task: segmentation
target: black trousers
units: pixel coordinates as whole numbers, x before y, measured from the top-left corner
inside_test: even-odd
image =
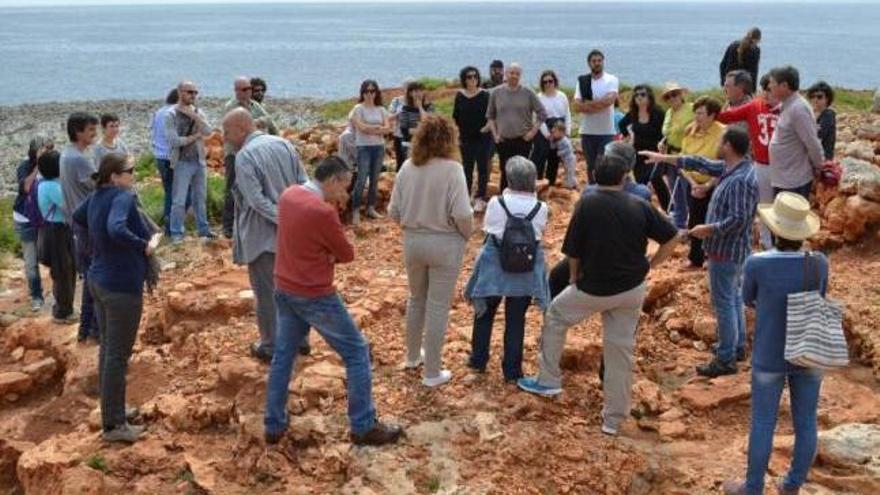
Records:
[[[501,180],[499,193],[507,187],[507,183],[506,170],[505,166],[508,160],[514,156],[521,156],[527,158],[530,156],[532,146],[531,142],[520,137],[511,139],[503,139],[497,145],[499,157],[499,161],[501,172]]]
[[[396,170],[400,170],[403,164],[407,158],[407,153],[403,146],[403,142],[402,138],[394,136],[393,139],[393,144],[396,166]]]
[[[643,159],[640,156],[634,168],[634,174],[637,182],[645,185],[650,184],[661,205],[663,211],[668,211],[671,193],[664,179],[666,172],[666,164],[655,164],[651,165],[645,164]]]
[[[688,195],[688,204],[689,208],[688,227],[690,229],[705,222],[712,191],[704,198],[695,198],[692,194]],[[694,266],[703,266],[705,259],[705,254],[703,251],[703,240],[690,236],[690,249],[688,258]]]
[[[473,184],[473,174],[475,166],[477,171],[477,187],[476,198],[486,200],[488,199],[486,191],[489,177],[489,165],[491,157],[491,136],[488,134],[484,134],[476,138],[460,138],[460,149],[465,177],[469,194],[472,190]]]
[[[39,259],[43,265],[48,266],[53,283],[53,295],[56,302],[52,312],[54,318],[66,318],[73,314],[73,308],[76,280],[76,266],[74,255],[73,235],[70,227],[63,223],[47,222],[38,232]]]
[[[226,237],[232,238],[235,211],[234,206],[234,197],[232,193],[232,188],[235,182],[235,154],[225,156],[224,162],[225,176],[226,182],[224,196],[224,205],[222,215],[222,220],[223,232]]]
[[[560,161],[558,154],[550,148],[550,142],[539,132],[533,140],[530,160],[536,165],[537,175],[538,180],[546,178],[551,186],[555,185]]]
[[[506,380],[515,380],[523,376],[522,369],[524,331],[526,311],[531,302],[531,296],[523,297],[504,297],[505,313],[505,324],[502,366],[503,375]],[[472,338],[472,350],[469,362],[470,367],[481,371],[485,370],[489,357],[492,329],[496,312],[502,301],[502,297],[496,296],[486,298],[487,307],[485,313],[474,319]]]

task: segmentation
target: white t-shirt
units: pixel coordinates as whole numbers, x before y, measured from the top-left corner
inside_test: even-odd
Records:
[[[359,103],[354,108],[352,112],[352,118],[357,115],[364,124],[371,125],[383,125],[389,114],[387,110],[381,106],[368,107]],[[362,133],[355,128],[356,142],[356,146],[380,146],[385,144],[385,136]]]
[[[484,218],[483,229],[487,234],[492,234],[501,240],[506,226],[507,216],[496,195],[489,201]],[[513,215],[525,217],[531,212],[538,200],[534,193],[519,192],[505,189],[503,196],[508,209]],[[536,239],[540,240],[548,218],[548,206],[544,202],[532,221]]]
[[[616,130],[614,122],[614,106],[610,105],[599,112],[582,114],[580,126],[580,134],[595,135],[612,135],[616,134]],[[602,98],[609,93],[618,93],[619,87],[619,83],[617,77],[606,72],[598,79],[591,77],[591,87],[594,101]],[[579,84],[576,85],[575,100],[582,100]]]
[[[571,131],[571,125],[572,119],[570,111],[568,97],[561,91],[557,91],[553,97],[548,96],[543,93],[538,94],[539,99],[543,105],[547,113],[547,118],[560,118],[564,120],[566,124],[566,135],[570,135]],[[549,137],[549,131],[545,123],[543,123],[540,130],[545,137]]]

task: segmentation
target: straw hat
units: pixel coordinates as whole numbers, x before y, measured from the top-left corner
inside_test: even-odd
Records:
[[[819,230],[820,222],[818,215],[810,210],[810,204],[803,196],[790,192],[780,192],[772,204],[758,204],[757,211],[760,219],[774,235],[789,240],[804,240],[814,235]]]
[[[676,91],[682,92],[682,95],[686,95],[690,92],[686,87],[682,86],[676,82],[671,81],[664,84],[664,89],[660,95],[662,100],[666,99],[669,93]]]

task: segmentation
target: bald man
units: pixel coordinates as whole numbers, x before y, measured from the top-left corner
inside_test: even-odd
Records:
[[[243,76],[239,76],[234,81],[234,96],[224,106],[224,115],[233,110],[239,108],[247,110],[253,119],[258,119],[266,128],[269,134],[276,135],[278,130],[268,113],[263,106],[252,98],[253,88],[250,78]],[[225,154],[224,167],[225,165],[226,188],[224,198],[224,206],[222,218],[224,235],[231,239],[234,217],[234,197],[231,192],[235,181],[234,163],[235,151],[228,143],[224,148]]]
[[[233,260],[236,264],[247,265],[250,282],[255,298],[260,341],[252,343],[251,352],[253,356],[267,363],[271,361],[276,327],[276,310],[274,298],[274,273],[276,238],[278,215],[277,203],[281,193],[291,185],[306,183],[308,176],[293,145],[285,139],[258,131],[249,110],[237,108],[227,113],[223,121],[224,143],[234,151],[233,167],[236,179],[232,192],[235,206],[233,226]],[[299,352],[308,354],[308,339]]]
[[[211,134],[212,129],[205,115],[197,108],[198,88],[192,81],[182,81],[178,86],[179,101],[166,115],[164,125],[165,137],[170,149],[169,161],[174,173],[174,179],[172,187],[172,202],[170,216],[170,234],[173,243],[178,244],[184,240],[184,222],[188,191],[192,188],[192,204],[199,236],[205,239],[212,239],[216,237],[210,230],[207,218],[206,202],[207,190],[206,151],[203,139]]]

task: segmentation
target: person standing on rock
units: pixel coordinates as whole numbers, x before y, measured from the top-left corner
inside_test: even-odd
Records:
[[[343,301],[333,285],[334,264],[354,261],[354,248],[346,236],[337,211],[348,204],[348,190],[352,174],[345,162],[338,157],[332,156],[323,160],[315,170],[313,179],[302,185],[293,185],[283,192],[278,203],[278,226],[276,252],[275,279],[278,326],[273,357],[270,368],[266,394],[265,439],[268,444],[274,444],[281,440],[289,425],[288,402],[290,382],[296,351],[307,336],[311,325],[341,357],[346,367],[349,416],[352,442],[359,445],[381,445],[396,442],[402,433],[401,427],[379,422],[372,397],[372,382],[369,345],[346,309]]]
[[[742,276],[743,264],[750,253],[752,225],[758,202],[758,186],[753,165],[747,155],[750,147],[749,138],[743,129],[732,128],[725,131],[720,149],[721,160],[711,160],[698,156],[676,156],[647,152],[641,152],[652,163],[667,162],[686,170],[695,170],[701,173],[718,178],[718,184],[709,204],[705,222],[691,228],[688,235],[704,240],[703,248],[709,261],[710,292],[717,323],[718,343],[713,361],[697,367],[697,374],[712,377],[737,373],[737,361],[745,361],[746,332],[742,293]]]
[[[680,153],[686,131],[693,121],[694,117],[692,105],[685,100],[688,93],[688,89],[674,82],[668,82],[660,98],[668,105],[663,124],[663,139],[658,145],[658,150],[663,153],[676,154]],[[670,199],[668,211],[677,227],[681,229],[687,229],[688,213],[688,193],[679,181],[680,177],[679,170],[675,167],[665,167],[667,184],[670,190]]]
[[[179,244],[183,242],[184,234],[185,207],[190,188],[197,229],[200,237],[207,240],[215,239],[216,235],[211,232],[207,217],[207,170],[204,138],[210,135],[211,128],[204,113],[196,107],[198,92],[196,85],[190,81],[182,81],[178,86],[179,102],[165,115],[164,128],[165,136],[170,148],[169,162],[174,174],[170,228],[172,243]]]
[[[562,393],[560,361],[568,329],[595,313],[601,313],[603,321],[603,360],[606,369],[603,385],[604,400],[602,433],[617,436],[620,425],[630,414],[633,356],[637,326],[646,292],[645,279],[650,269],[659,265],[673,252],[678,242],[677,230],[661,212],[646,202],[623,191],[628,169],[624,161],[602,157],[596,165],[595,175],[599,190],[585,194],[576,206],[567,230],[562,250],[568,258],[570,269],[569,285],[552,302],[546,313],[540,340],[538,376],[521,378],[517,386],[528,392],[546,396],[553,396]],[[652,258],[646,257],[648,238],[662,244]]]
[[[781,112],[769,146],[771,181],[775,195],[782,191],[790,191],[801,195],[809,199],[812,190],[813,182],[824,161],[823,147],[817,133],[815,117],[809,103],[798,92],[800,86],[799,73],[793,66],[776,67],[770,71],[769,90],[781,104]]]
[[[742,39],[731,42],[728,46],[719,65],[720,77],[720,84],[724,86],[727,75],[732,71],[740,69],[747,71],[751,77],[752,81],[757,81],[758,77],[760,58],[760,43],[762,38],[762,34],[759,28],[753,26]]]
[[[112,153],[104,156],[95,175],[96,189],[76,210],[73,217],[76,224],[87,229],[93,254],[88,280],[95,302],[95,312],[101,332],[98,365],[101,405],[102,437],[105,441],[134,443],[144,431],[143,427],[129,424],[126,418],[126,373],[140,321],[143,307],[143,292],[148,266],[148,258],[152,253],[151,238],[154,233],[149,225],[145,224],[138,208],[138,201],[132,189],[134,182],[134,168],[124,155]]]
[[[834,90],[826,81],[819,81],[808,88],[807,95],[812,106],[818,128],[818,135],[822,144],[825,160],[834,160],[834,150],[836,142],[836,113],[831,107],[834,100]]]
[[[54,306],[52,310],[53,322],[61,324],[71,324],[78,321],[73,308],[75,294],[76,274],[72,229],[66,221],[63,211],[64,203],[62,187],[59,180],[60,154],[53,149],[42,154],[37,162],[38,171],[42,179],[37,186],[37,196],[38,206],[44,223],[39,229],[38,238],[40,263],[48,267],[53,285]]]
[[[163,219],[165,234],[170,236],[170,216],[172,203],[174,171],[170,162],[170,146],[166,138],[164,125],[166,117],[173,109],[179,100],[178,89],[174,88],[167,94],[164,105],[153,114],[150,125],[151,143],[153,154],[156,160],[156,167],[162,182],[164,194]],[[189,208],[191,201],[191,195],[188,195],[185,207]]]
[[[587,55],[587,61],[590,73],[579,76],[572,106],[574,110],[582,115],[580,126],[580,132],[583,152],[587,162],[587,168],[589,183],[595,183],[594,172],[597,159],[603,152],[606,145],[611,142],[617,132],[614,119],[614,104],[618,97],[619,83],[617,77],[604,71],[605,56],[601,51],[594,49]]]
[[[523,376],[522,369],[523,345],[526,312],[533,299],[542,310],[546,309],[550,299],[543,248],[541,244],[541,237],[546,226],[549,208],[546,203],[539,201],[535,192],[537,173],[535,165],[525,158],[517,156],[510,159],[506,164],[509,186],[501,195],[493,197],[488,205],[483,225],[487,238],[474,264],[473,271],[465,289],[465,297],[474,305],[474,318],[471,353],[467,366],[480,373],[484,373],[489,360],[492,329],[496,313],[503,299],[505,306],[504,352],[502,362],[504,380],[512,383]],[[518,239],[518,245],[530,244],[533,249],[530,268],[521,265],[515,272],[504,268],[505,245],[514,246]],[[531,229],[532,236],[519,237],[524,229]],[[525,221],[518,224],[510,222],[514,216]],[[504,237],[512,234],[518,237]]]
[[[406,316],[406,353],[405,368],[414,370],[424,362],[423,385],[430,387],[441,386],[451,379],[451,372],[442,368],[442,353],[451,304],[467,241],[473,231],[473,214],[461,165],[456,160],[458,153],[458,129],[449,117],[431,115],[425,117],[415,133],[410,157],[398,173],[393,187],[389,209],[389,216],[401,225],[404,238],[404,256],[409,288]]]
[[[424,116],[434,112],[434,105],[428,100],[424,85],[418,81],[412,81],[405,86],[405,92],[401,106],[394,119],[395,125],[399,132],[400,142],[400,155],[398,159],[398,170],[409,154],[411,148],[413,132],[418,125],[420,121]]]
[[[665,115],[656,103],[653,92],[650,86],[646,84],[639,84],[633,88],[632,97],[628,111],[620,124],[622,136],[631,142],[636,151],[648,150],[657,152],[658,146],[663,137],[662,128]],[[634,172],[635,181],[640,184],[651,184],[663,210],[668,211],[670,194],[664,179],[664,167],[658,166],[649,167],[642,158],[637,156]]]
[[[547,119],[547,112],[535,93],[529,88],[521,85],[522,67],[517,63],[511,63],[506,70],[506,84],[494,88],[491,92],[486,117],[498,151],[501,174],[499,192],[507,188],[506,169],[506,161],[514,156],[530,157],[532,142],[539,131],[541,126]]]
[[[355,139],[357,150],[357,179],[352,193],[353,225],[360,225],[360,207],[362,200],[364,186],[369,182],[366,216],[372,219],[383,218],[374,207],[377,199],[378,181],[385,154],[385,136],[392,131],[389,112],[382,106],[382,94],[376,81],[372,80],[365,80],[361,85],[358,103],[354,108],[351,115],[351,121],[355,131]]]
[[[726,96],[726,101],[723,110],[735,107],[739,107],[748,103],[752,100],[753,86],[753,82],[748,72],[743,70],[734,70],[729,73],[725,79],[723,88]],[[745,122],[739,122],[732,124],[748,131],[748,124]]]
[[[784,354],[786,335],[787,295],[804,291],[809,276],[810,290],[817,290],[824,297],[828,287],[829,264],[822,252],[801,252],[803,241],[819,232],[819,216],[810,211],[810,204],[801,196],[786,191],[777,195],[773,204],[758,206],[758,217],[774,234],[775,249],[750,256],[744,266],[743,297],[746,305],[756,308],[755,341],[752,360],[751,397],[751,420],[748,450],[748,466],[745,481],[726,481],[722,487],[726,495],[764,494],[764,482],[770,458],[782,391],[787,383],[790,390],[791,414],[795,438],[789,473],[776,485],[780,495],[796,495],[804,483],[817,451],[817,409],[823,374],[822,370],[799,367],[786,362]],[[807,262],[813,266],[805,271]]]
[[[54,142],[46,136],[38,136],[30,140],[27,157],[19,165],[16,171],[18,187],[18,192],[13,205],[13,220],[15,232],[19,239],[24,263],[24,271],[28,286],[31,302],[31,308],[32,312],[38,312],[42,309],[44,302],[42,283],[40,275],[37,244],[39,224],[33,206],[39,206],[33,201],[37,196],[38,191],[32,190],[38,182],[38,160],[44,153],[54,150]]]
[[[249,78],[242,76],[235,79],[234,84],[235,96],[224,104],[223,114],[226,115],[236,108],[244,108],[249,112],[253,119],[259,119],[265,124],[269,134],[276,135],[277,129],[263,106],[252,98],[253,87]],[[224,170],[226,179],[222,220],[223,224],[223,233],[225,237],[232,238],[235,215],[235,209],[233,189],[235,184],[235,150],[227,142],[224,146]]]
[[[483,82],[481,86],[484,89],[490,90],[502,85],[504,82],[505,69],[503,61],[496,59],[490,63],[489,70],[489,79]]]
[[[559,80],[554,70],[544,70],[539,78],[540,92],[537,96],[546,111],[547,119],[540,127],[540,132],[536,134],[533,143],[530,159],[535,165],[537,172],[539,181],[546,176],[551,187],[554,186],[560,160],[559,156],[551,146],[552,139],[551,134],[552,128],[557,121],[562,121],[565,125],[564,137],[570,136],[572,119],[567,95],[559,87]]]
[[[247,265],[251,287],[254,293],[260,340],[252,344],[251,351],[253,356],[267,363],[271,361],[276,331],[276,311],[273,274],[276,258],[276,235],[278,227],[278,201],[283,191],[292,185],[306,183],[308,176],[293,145],[283,138],[264,134],[256,129],[255,120],[245,108],[238,108],[227,113],[222,123],[224,140],[236,152],[234,165],[236,181],[233,191],[235,198],[235,218],[233,232],[233,258],[236,263]],[[308,339],[299,351],[308,355]]]
[[[251,91],[251,98],[256,102],[264,106],[264,101],[266,96],[267,90],[267,84],[265,80],[259,77],[253,77],[250,79]]]
[[[93,175],[96,171],[96,165],[87,151],[93,145],[97,135],[98,118],[88,113],[74,112],[69,117],[67,123],[67,131],[70,144],[63,149],[60,156],[60,181],[64,203],[63,211],[65,219],[73,234],[74,242],[74,255],[77,271],[82,278],[82,290],[80,320],[78,341],[82,342],[90,337],[97,340],[99,329],[95,319],[93,299],[88,286],[88,272],[91,261],[88,234],[85,230],[78,227],[72,222],[72,214],[94,189]]]
[[[460,132],[460,141],[459,145],[466,182],[469,192],[474,194],[473,209],[478,213],[485,211],[487,199],[487,188],[489,177],[489,164],[492,152],[492,141],[487,124],[486,112],[488,108],[489,92],[480,88],[480,72],[476,67],[466,66],[460,72],[461,89],[456,93],[452,115]],[[477,174],[476,192],[473,191],[473,173],[476,164]]]
[[[772,203],[774,197],[769,164],[769,146],[779,115],[779,107],[778,102],[769,91],[769,75],[764,75],[760,80],[761,93],[744,105],[728,108],[719,113],[718,121],[725,124],[736,122],[745,122],[750,137],[751,149],[759,193],[759,203]],[[769,230],[762,225],[760,229],[760,244],[766,250],[773,248]]]
[[[104,156],[110,153],[116,153],[128,157],[130,152],[124,141],[119,137],[120,131],[120,118],[115,113],[106,113],[101,115],[100,119],[100,123],[102,130],[102,139],[98,141],[94,147],[94,163],[99,164]]]

